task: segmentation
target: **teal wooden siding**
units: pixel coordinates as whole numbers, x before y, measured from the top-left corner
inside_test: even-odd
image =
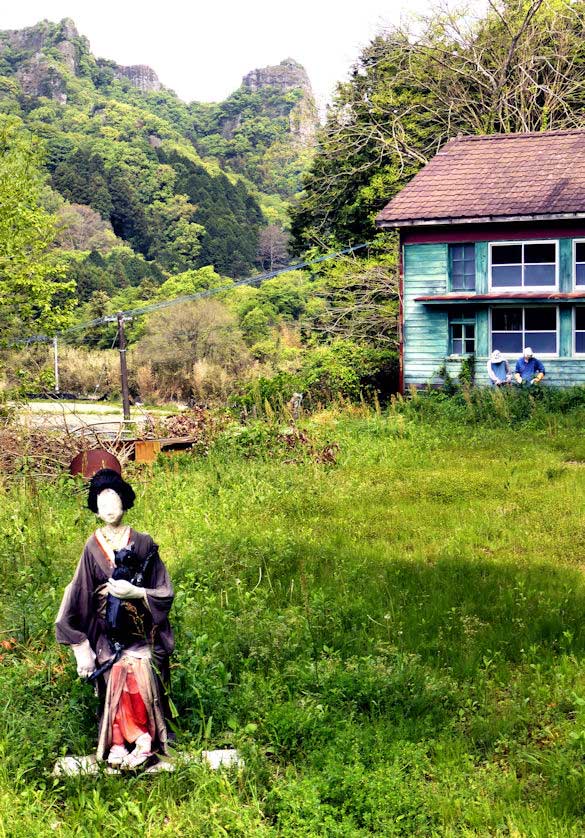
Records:
[[[487,357],[490,352],[489,316],[489,312],[486,306],[483,308],[478,310],[476,316],[476,357]]]
[[[475,244],[476,283],[476,293],[488,293],[488,242],[479,242]]]
[[[403,260],[404,279],[403,292],[404,324],[403,339],[404,379],[405,387],[422,386],[433,379],[448,353],[448,313],[444,310],[433,310],[415,301],[416,296],[448,293],[448,244],[404,245]]]
[[[403,266],[404,350],[403,355],[405,387],[441,383],[437,373],[445,363],[451,376],[459,375],[460,359],[449,358],[449,309],[414,302],[418,296],[446,294],[449,290],[449,261],[448,244],[406,244],[403,249]],[[554,386],[585,385],[585,358],[573,358],[573,303],[558,304],[559,313],[558,358],[544,360],[547,384]],[[476,319],[476,384],[489,385],[486,365],[491,349],[488,306],[478,306],[477,310],[465,309]],[[559,292],[573,291],[573,239],[559,238]],[[477,293],[486,293],[488,289],[488,242],[478,242],[475,246]]]
[[[573,252],[573,240],[569,238],[563,238],[559,240],[559,292],[571,292],[573,284],[573,268],[572,264]]]
[[[561,307],[559,310],[559,356],[562,358],[569,358],[572,356],[573,338],[572,334],[573,318],[572,307]]]

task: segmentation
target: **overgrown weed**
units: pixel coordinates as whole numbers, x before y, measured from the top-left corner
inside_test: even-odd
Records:
[[[0,623],[0,693],[3,700],[0,814],[5,835],[101,834],[190,835],[470,835],[575,835],[583,833],[585,694],[582,661],[585,654],[583,561],[585,533],[578,499],[584,490],[585,471],[564,464],[579,444],[574,429],[582,407],[578,399],[547,415],[536,402],[524,426],[510,427],[516,405],[490,393],[486,408],[471,392],[460,403],[427,396],[395,400],[387,412],[331,408],[297,427],[316,446],[335,440],[340,448],[334,468],[307,456],[291,457],[277,440],[284,427],[275,419],[213,442],[205,457],[180,456],[133,475],[138,497],[130,523],[154,534],[178,589],[173,617],[178,642],[172,672],[178,748],[194,754],[202,747],[237,746],[247,757],[244,773],[215,775],[195,764],[154,780],[107,778],[64,781],[48,777],[53,762],[62,752],[89,752],[94,745],[96,708],[91,690],[77,680],[70,656],[53,642],[52,627],[60,596],[94,522],[76,482],[66,479],[53,484],[26,481],[0,493],[0,562],[4,583]],[[484,422],[472,424],[469,412],[485,408]]]

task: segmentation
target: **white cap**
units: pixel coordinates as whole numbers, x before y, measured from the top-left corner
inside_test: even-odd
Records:
[[[491,361],[497,363],[502,361],[503,359],[502,353],[498,350],[494,350],[491,354]]]
[[[527,346],[523,350],[523,356],[528,357],[532,357],[534,354],[532,348]]]

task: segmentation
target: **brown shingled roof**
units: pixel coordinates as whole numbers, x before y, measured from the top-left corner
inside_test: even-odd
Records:
[[[463,136],[449,141],[438,153],[392,200],[377,216],[376,224],[387,227],[420,224],[522,219],[529,217],[555,217],[585,213],[585,130],[481,136]]]

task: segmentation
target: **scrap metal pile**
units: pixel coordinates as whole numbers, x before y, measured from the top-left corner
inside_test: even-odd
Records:
[[[0,475],[11,475],[31,473],[40,476],[54,476],[67,470],[72,459],[78,453],[84,450],[84,440],[66,434],[50,433],[40,430],[31,430],[12,424],[4,424],[0,429]]]
[[[123,466],[135,456],[136,445],[142,440],[155,440],[162,437],[173,439],[160,441],[175,442],[177,448],[196,446],[199,454],[206,450],[211,436],[223,425],[222,420],[210,415],[210,411],[199,406],[184,413],[155,420],[151,415],[145,413],[140,422],[126,426],[122,421],[114,424],[110,421],[87,422],[78,414],[63,414],[64,420],[57,425],[54,414],[48,415],[46,423],[39,422],[39,417],[35,416],[36,424],[32,427],[19,421],[17,412],[0,423],[0,475],[21,475],[29,473],[44,477],[51,477],[67,471],[72,461],[78,454],[95,449],[105,450],[114,455]]]

